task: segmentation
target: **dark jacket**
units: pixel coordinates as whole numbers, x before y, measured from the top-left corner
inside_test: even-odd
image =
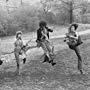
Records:
[[[42,33],[41,33],[43,29],[41,28],[40,27],[37,31],[37,40],[41,41],[42,35]],[[47,33],[48,40],[49,38],[49,32],[53,32],[53,30],[52,30],[47,27],[46,28],[48,32]]]

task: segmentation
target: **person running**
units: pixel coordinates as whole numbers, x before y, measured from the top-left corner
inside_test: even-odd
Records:
[[[49,32],[53,32],[53,30],[52,30],[47,27],[47,23],[45,21],[41,21],[39,24],[39,29],[37,31],[37,38],[36,43],[37,41],[37,47],[42,47],[42,48],[44,51],[44,55],[45,55],[43,63],[46,62],[48,62],[52,64],[53,67],[56,63],[53,62],[53,57],[52,59],[53,52],[53,48],[51,44],[50,45],[49,36]]]
[[[74,50],[78,58],[78,70],[79,70],[81,74],[83,74],[82,65],[82,60],[79,49],[79,45],[81,45],[83,43],[81,39],[81,38],[76,31],[78,27],[78,24],[74,23],[72,24],[71,24],[68,30],[68,34],[67,32],[66,35],[64,42],[68,42],[67,43],[70,49]]]

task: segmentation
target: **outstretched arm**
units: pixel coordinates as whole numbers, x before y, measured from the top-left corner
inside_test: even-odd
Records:
[[[48,28],[47,26],[46,28],[49,32],[53,32],[53,30]]]

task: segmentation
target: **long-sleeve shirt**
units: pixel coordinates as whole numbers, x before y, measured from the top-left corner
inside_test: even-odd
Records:
[[[37,31],[37,40],[41,41],[42,40],[42,36],[45,40],[46,37],[43,37],[43,34],[46,34],[46,35],[48,38],[49,40],[49,32],[53,32],[53,30],[52,30],[47,27],[46,28],[46,32],[44,33],[43,32],[43,28],[39,28]]]

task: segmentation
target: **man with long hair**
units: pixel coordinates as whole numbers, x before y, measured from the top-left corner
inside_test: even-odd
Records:
[[[53,30],[52,30],[47,27],[47,23],[45,21],[41,21],[39,24],[39,29],[37,31],[37,41],[36,39],[37,45],[38,47],[42,47],[42,48],[44,51],[44,55],[45,55],[43,63],[46,62],[53,64],[52,65],[53,67],[56,63],[53,62],[53,60],[52,56],[54,55],[53,50],[54,47],[50,44],[49,37],[49,32],[53,32]]]

